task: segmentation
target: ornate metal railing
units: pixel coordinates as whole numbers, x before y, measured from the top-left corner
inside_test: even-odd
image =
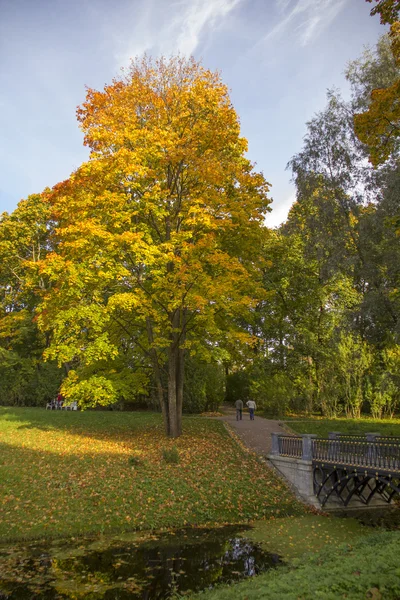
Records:
[[[330,432],[328,435],[328,439],[336,439],[342,441],[365,441],[366,439],[366,435],[360,434],[344,434],[337,432]]]
[[[379,440],[369,441],[365,440],[361,441],[336,440],[316,439],[312,439],[312,460],[324,463],[331,463],[341,465],[353,466],[388,471],[400,471],[400,441],[390,443],[388,442],[383,442]]]
[[[340,432],[330,432],[328,435],[328,439],[337,439],[341,441],[357,441],[374,440],[384,442],[400,442],[400,436],[388,435],[382,435],[376,432],[363,434],[352,434],[348,433],[344,434]]]
[[[296,459],[302,459],[312,463],[313,490],[323,507],[329,499],[335,498],[345,506],[354,498],[363,504],[370,504],[373,499],[377,497],[382,501],[390,503],[395,495],[400,496],[400,436],[381,436],[377,433],[368,433],[363,436],[331,432],[328,439],[319,438],[313,434],[305,434],[298,436],[283,435],[272,433],[272,441],[271,460],[274,455]]]
[[[394,436],[381,436],[376,433],[368,433],[364,436],[347,434],[343,435],[336,432],[329,435],[329,439],[319,438],[313,434],[305,434],[296,436],[277,434],[272,434],[272,449],[271,454],[308,460],[322,462],[366,468],[400,472],[400,437]]]
[[[303,454],[303,437],[299,436],[279,435],[278,439],[278,443],[279,453],[281,456],[294,457],[301,458]]]

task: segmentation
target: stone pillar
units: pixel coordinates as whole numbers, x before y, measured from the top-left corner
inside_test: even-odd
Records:
[[[279,455],[279,438],[280,434],[278,433],[273,432],[272,434],[271,432],[272,444],[271,451],[271,455]]]
[[[374,441],[381,436],[380,432],[367,432],[365,434],[367,441],[372,442]]]
[[[311,461],[312,459],[312,440],[318,437],[316,434],[301,434],[302,440],[302,460],[306,460]]]
[[[342,434],[341,432],[335,431],[333,432],[329,432],[328,435],[328,439],[339,439]]]

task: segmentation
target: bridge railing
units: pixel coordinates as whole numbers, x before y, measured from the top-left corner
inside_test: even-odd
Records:
[[[343,441],[347,440],[350,441],[366,441],[364,440],[372,441],[376,440],[382,442],[396,442],[400,443],[400,436],[388,435],[382,435],[378,432],[368,432],[364,434],[356,434],[336,432],[328,432],[328,439],[337,439]]]
[[[278,453],[282,456],[294,457],[301,458],[303,453],[303,440],[301,436],[291,436],[279,435],[278,440]]]
[[[358,441],[316,439],[312,441],[312,460],[322,462],[347,465],[391,471],[400,470],[400,441],[395,442],[367,441],[368,440]]]
[[[400,471],[400,438],[396,436],[381,436],[375,433],[369,433],[364,436],[340,435],[336,432],[327,439],[318,438],[315,434],[304,434],[296,436],[277,434],[272,433],[272,455],[296,458],[312,461],[389,471]]]
[[[297,436],[293,435],[287,435],[275,433],[272,433],[272,444],[271,453],[272,455],[288,457],[299,458],[306,460],[312,460],[311,447],[311,443],[312,439],[318,436],[311,434],[302,434]]]

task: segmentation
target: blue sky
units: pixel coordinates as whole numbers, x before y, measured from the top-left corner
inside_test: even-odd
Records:
[[[112,0],[0,0],[0,211],[12,211],[20,200],[64,179],[88,157],[75,116],[75,108],[85,99],[85,85],[99,89],[118,75],[120,67],[128,64],[129,58],[146,52],[151,55],[192,54],[208,68],[221,70],[223,79],[231,90],[231,98],[241,120],[242,132],[249,142],[249,155],[272,185],[273,210],[266,220],[272,227],[283,221],[294,198],[294,189],[285,166],[292,155],[301,149],[306,121],[325,106],[326,89],[335,86],[347,91],[343,73],[347,61],[359,57],[365,44],[374,45],[384,30],[377,17],[369,17],[371,5],[361,0]]]

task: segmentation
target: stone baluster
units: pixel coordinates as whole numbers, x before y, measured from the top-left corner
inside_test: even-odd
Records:
[[[278,433],[272,432],[274,433],[271,433],[272,440],[271,455],[279,455],[279,438],[280,434]]]
[[[301,435],[302,439],[302,459],[304,460],[311,461],[312,459],[312,440],[317,438],[317,434],[303,434]]]

